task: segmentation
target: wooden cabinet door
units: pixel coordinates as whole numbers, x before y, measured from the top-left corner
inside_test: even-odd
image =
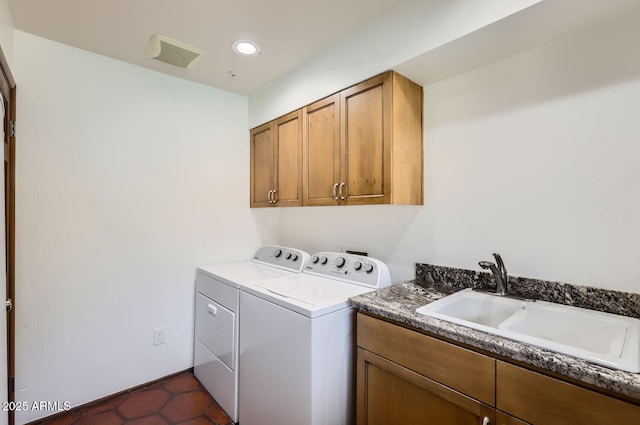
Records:
[[[302,111],[298,110],[251,130],[251,145],[250,186],[251,196],[250,207],[293,206],[302,205]]]
[[[497,410],[496,415],[496,424],[499,425],[531,425],[526,422],[520,420],[503,412]]]
[[[550,377],[503,362],[498,360],[496,369],[497,381],[496,408],[536,425],[544,425],[548,424],[559,425],[640,425],[640,406],[629,403]]]
[[[340,163],[339,102],[339,95],[334,95],[312,104],[304,108],[303,153],[304,162],[303,167],[304,205],[334,205],[338,204],[337,193],[337,186],[340,182]]]
[[[495,420],[495,409],[399,365],[361,348],[357,349],[357,425],[387,425],[391,424],[414,425],[432,424],[445,425],[472,425],[493,424]]]
[[[390,183],[391,115],[391,73],[386,73],[340,92],[342,159],[341,170],[342,180],[346,184],[343,190],[346,204],[367,204],[388,203],[391,189]]]
[[[265,207],[272,206],[270,199],[270,192],[274,187],[274,181],[275,159],[276,148],[273,128],[272,123],[268,123],[251,130],[250,137],[250,189],[251,193],[250,198],[250,207]]]
[[[273,196],[274,206],[298,206],[302,205],[302,110],[298,110],[275,120],[274,124],[275,140],[275,164],[274,183],[273,188],[275,191]]]

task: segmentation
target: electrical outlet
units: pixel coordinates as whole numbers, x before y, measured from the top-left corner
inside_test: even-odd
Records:
[[[162,327],[164,328],[157,328],[153,330],[153,345],[155,346],[160,345],[165,343],[165,336],[166,328]]]

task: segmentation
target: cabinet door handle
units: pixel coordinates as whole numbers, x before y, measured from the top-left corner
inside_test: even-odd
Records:
[[[490,423],[490,418],[486,416],[483,419],[482,425],[489,425]]]
[[[278,201],[276,197],[277,189],[273,189],[275,190],[272,190],[272,194],[273,204],[277,203],[277,201]]]
[[[333,194],[333,198],[336,200],[340,199],[339,198],[337,194],[337,189],[339,185],[339,183],[335,183],[333,186],[332,192]]]
[[[343,190],[345,186],[345,182],[341,182],[339,185],[339,196],[340,200],[344,200],[346,197],[343,192]]]

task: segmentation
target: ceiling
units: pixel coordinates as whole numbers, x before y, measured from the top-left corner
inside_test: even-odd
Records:
[[[8,0],[15,28],[39,36],[137,65],[211,86],[249,96],[262,90],[292,70],[400,4],[404,0],[229,0]],[[144,49],[148,40],[155,33],[160,33],[203,49],[206,55],[190,69],[179,68],[144,56]],[[240,57],[231,50],[231,44],[238,39],[251,39],[262,47],[262,54],[254,57]]]

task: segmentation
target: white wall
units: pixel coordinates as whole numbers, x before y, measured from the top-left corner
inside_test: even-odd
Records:
[[[640,233],[640,170],[638,166],[640,125],[640,56],[632,54],[640,37],[637,14],[579,33],[425,88],[425,204],[422,208],[401,206],[286,208],[281,211],[280,242],[314,251],[318,249],[338,250],[343,245],[371,248],[374,255],[389,263],[394,281],[413,278],[415,261],[475,269],[479,260],[490,259],[493,250],[501,253],[511,274],[635,292],[640,292],[640,264],[638,260]]]
[[[249,178],[248,107],[244,97],[157,73],[16,31],[15,38],[15,72],[18,78],[17,219],[17,399],[21,401],[70,401],[74,406],[191,367],[192,363],[194,277],[197,264],[248,259],[261,244],[277,242],[278,211],[249,210]],[[166,344],[152,347],[152,329],[166,326]],[[55,412],[33,411],[18,414],[18,423],[24,423]]]
[[[472,2],[465,0],[410,0],[399,5],[334,46],[287,75],[282,80],[270,85],[266,90],[251,96],[249,124],[254,127],[358,82],[389,69],[400,63],[457,39],[535,4],[542,0],[476,0]]]
[[[13,42],[14,26],[7,0],[0,0],[0,45],[10,67],[13,68]]]

